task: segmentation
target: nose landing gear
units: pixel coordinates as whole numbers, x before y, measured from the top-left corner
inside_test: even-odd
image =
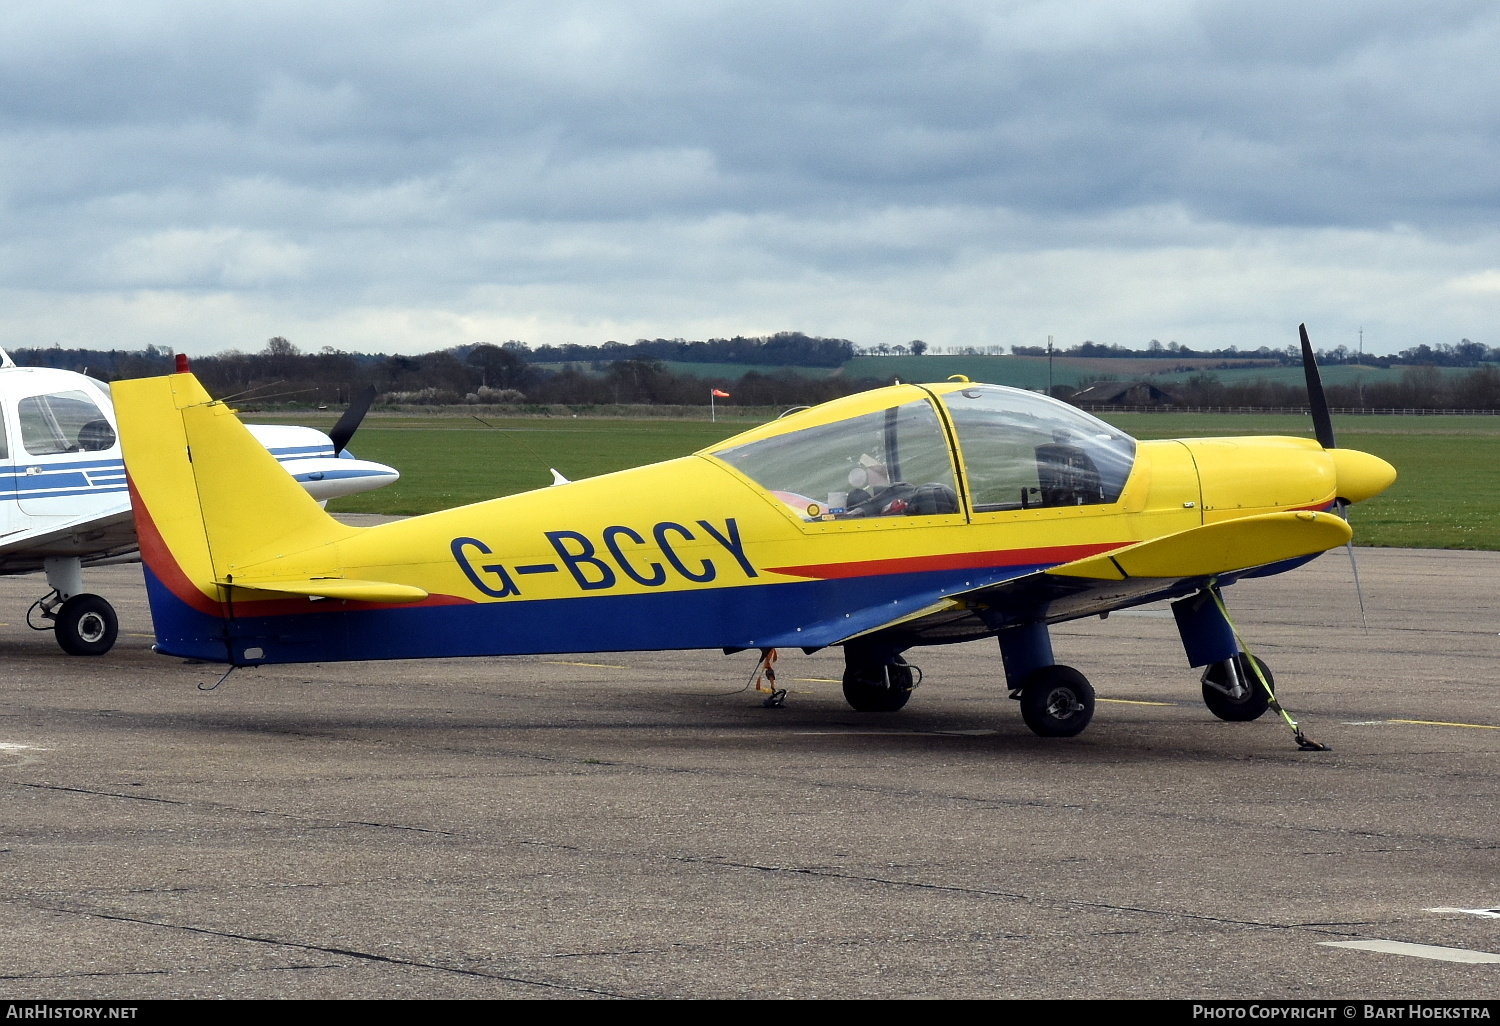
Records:
[[[52,630],[60,647],[69,655],[96,656],[106,654],[113,646],[118,636],[118,619],[115,611],[109,602],[100,596],[88,594],[73,595],[65,600],[55,590],[37,602],[28,613],[27,622],[35,630]],[[36,612],[43,622],[39,624],[32,622],[31,612]]]
[[[60,647],[69,655],[96,656],[106,654],[113,646],[118,636],[118,619],[115,611],[108,601],[97,595],[82,593],[81,563],[77,557],[52,557],[45,560],[46,580],[53,590],[33,604],[27,615],[27,623],[33,630],[52,630]],[[42,623],[33,623],[33,613],[37,614]]]
[[[109,602],[97,595],[74,595],[63,604],[57,614],[54,630],[57,642],[64,651],[72,655],[94,656],[107,654],[117,639],[118,623],[116,614]]]
[[[1205,704],[1214,715],[1222,720],[1242,722],[1256,720],[1268,710],[1271,697],[1262,686],[1248,660],[1254,659],[1268,686],[1274,691],[1274,680],[1268,667],[1258,658],[1242,652],[1234,657],[1209,665],[1202,674],[1202,693]]]

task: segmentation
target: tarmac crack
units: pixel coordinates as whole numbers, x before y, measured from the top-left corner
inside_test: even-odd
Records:
[[[526,838],[523,844],[571,852],[711,866],[768,873],[795,875],[919,890],[964,894],[1064,907],[1139,914],[1172,919],[1214,923],[1250,929],[1279,930],[1311,929],[1343,936],[1328,927],[1371,925],[1367,922],[1329,923],[1279,923],[1236,919],[1145,907],[1052,898],[990,888],[977,888],[958,885],[906,880],[805,867],[791,867],[742,862],[726,859],[685,855],[591,851],[583,847]]]
[[[169,975],[176,970],[158,969],[160,970],[135,970],[50,974],[10,974],[0,975],[0,980],[9,981],[27,981],[60,980],[165,975]]]
[[[460,836],[457,832],[405,824],[355,820],[342,820],[242,807],[219,802],[173,799],[61,786],[11,781],[12,786],[42,790],[64,792],[148,802],[184,807],[282,819],[292,822],[331,828],[354,827],[366,827],[384,830],[409,831],[444,836]]]
[[[112,792],[83,788],[22,782],[12,782],[13,786],[41,790],[64,792],[156,803],[183,806],[196,804],[188,801]]]
[[[189,968],[178,967],[167,969],[141,970],[127,970],[69,973],[0,975],[0,981],[32,981],[130,977],[135,976],[162,976],[211,971],[205,968]],[[302,964],[252,968],[240,967],[240,972],[282,972],[348,968],[344,964],[336,963]]]
[[[467,969],[412,959],[406,959],[351,949],[233,932],[176,923],[165,922],[101,912],[42,905],[36,905],[37,910],[178,931],[199,935],[346,957],[360,960],[512,983],[544,989],[627,999],[630,995],[594,988]]]
[[[1074,802],[1033,798],[1004,798],[898,788],[847,781],[805,781],[801,784],[814,789],[859,793],[907,799],[939,799],[984,810],[1037,809],[1118,813],[1116,807],[1108,806],[1101,810],[1098,803],[1083,805]],[[1434,847],[1485,850],[1495,845],[1487,839],[1420,834],[1395,834],[1343,827],[1328,827],[1299,822],[1261,824],[1268,828],[1297,831],[1317,835],[1391,841],[1411,841],[1413,851],[1419,844]],[[701,767],[679,767],[619,762],[610,765],[644,772],[738,780],[757,779],[774,782],[776,777],[739,771],[732,773]],[[1189,813],[1137,804],[1130,807],[1130,816],[1144,815],[1173,822],[1186,822],[1202,826],[1244,828],[1244,822],[1228,817]],[[516,752],[512,756],[554,761],[568,761],[560,757]],[[1254,804],[1269,806],[1278,803],[1268,799]],[[1411,796],[1408,801],[1421,801],[1423,796]]]

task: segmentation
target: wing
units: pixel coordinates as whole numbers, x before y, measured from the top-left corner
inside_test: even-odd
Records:
[[[877,634],[897,645],[942,644],[989,636],[1008,626],[1029,622],[1055,623],[1155,601],[1182,597],[1196,592],[1215,578],[1222,584],[1292,568],[1301,561],[1346,543],[1352,535],[1346,522],[1333,514],[1304,511],[1261,515],[1207,525],[956,593],[919,596],[882,608],[887,614],[877,623],[868,625],[870,609],[845,617],[852,629],[834,644]]]
[[[138,557],[135,526],[128,503],[122,503],[116,508],[67,521],[0,535],[0,574],[19,574],[43,569],[45,558],[61,556],[81,557],[85,565],[127,561]]]

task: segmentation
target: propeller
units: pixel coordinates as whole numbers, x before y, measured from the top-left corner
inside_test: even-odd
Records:
[[[1305,324],[1299,324],[1299,332],[1310,414],[1312,418],[1316,440],[1326,450],[1337,448],[1336,437],[1319,370]],[[1346,544],[1364,628],[1368,633],[1368,624],[1352,539]],[[1334,502],[1336,514],[1348,522],[1348,501],[1336,496]]]
[[[375,385],[368,385],[353,398],[349,406],[332,429],[329,434],[336,455],[341,454],[346,448],[374,401],[376,394]]]
[[[1336,438],[1319,371],[1305,324],[1299,325],[1299,330],[1304,370],[1307,386],[1310,413],[1313,420],[1316,439],[1324,449],[1336,448]]]

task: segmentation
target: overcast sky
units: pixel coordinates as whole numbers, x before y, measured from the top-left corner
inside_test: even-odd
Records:
[[[168,346],[191,353],[260,348],[274,334],[303,347],[413,353],[472,341],[582,342],[801,330],[867,345],[924,339],[934,346],[1174,340],[1193,347],[1288,345],[1305,319],[1317,344],[1388,352],[1421,342],[1500,341],[1500,10],[1494,1],[1072,0],[746,2],[233,2],[14,0],[0,7],[0,345]]]

